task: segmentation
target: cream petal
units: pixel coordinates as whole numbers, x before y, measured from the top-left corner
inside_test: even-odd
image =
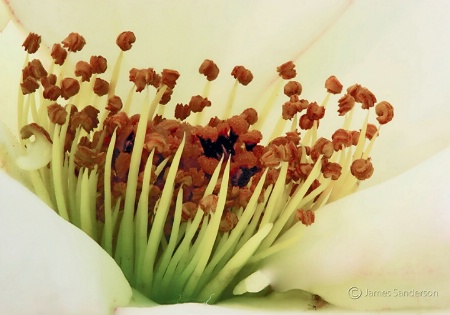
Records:
[[[301,237],[294,247],[283,251],[271,258],[261,270],[271,281],[272,287],[278,291],[301,289],[318,294],[331,303],[341,307],[355,309],[380,309],[443,307],[450,307],[450,270],[448,266],[450,259],[450,166],[450,146],[432,158],[406,173],[381,184],[354,194],[330,204],[318,210],[315,223],[308,228],[300,224],[287,233],[291,236],[297,233]],[[385,290],[386,297],[366,297],[367,292],[371,291],[382,295]],[[423,297],[410,297],[410,290],[429,291],[420,293]],[[349,290],[356,295],[351,298]],[[363,295],[358,299],[358,293]],[[408,296],[398,297],[402,294]]]
[[[393,121],[382,129],[372,154],[375,170],[374,177],[363,185],[373,185],[408,170],[444,148],[450,143],[450,108],[447,104],[450,97],[450,76],[450,63],[444,62],[450,54],[450,26],[447,22],[450,18],[450,2],[437,0],[431,6],[429,1],[356,1],[352,5],[332,28],[298,59],[297,64],[301,72],[306,97],[315,97],[320,96],[323,78],[330,74],[336,75],[346,87],[358,82],[373,91],[379,100],[388,100],[395,108],[395,116]],[[322,123],[320,129],[324,130],[333,124]],[[312,61],[314,57],[321,62],[320,68]],[[356,123],[362,121],[355,118]]]
[[[3,314],[109,314],[117,305],[126,305],[131,297],[131,288],[114,260],[99,246],[80,230],[62,219],[34,195],[4,172],[0,170],[0,258],[0,303]]]

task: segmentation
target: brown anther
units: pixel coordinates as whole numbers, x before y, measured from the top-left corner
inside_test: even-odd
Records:
[[[79,144],[76,152],[74,156],[74,160],[75,164],[79,167],[85,167],[91,170],[97,165],[103,165],[106,159],[106,153],[104,152],[99,152],[95,149],[92,149],[85,146],[80,145]]]
[[[278,67],[277,66],[277,71],[282,78],[286,80],[292,79],[296,77],[296,75],[295,64],[291,61],[289,61],[285,63]]]
[[[289,81],[284,87],[284,94],[289,97],[295,95],[300,95],[302,91],[302,86],[299,82],[295,81]]]
[[[30,62],[27,65],[22,71],[22,76],[23,80],[30,76],[36,79],[36,80],[40,80],[41,78],[46,77],[48,73],[47,72],[43,66],[40,60],[36,59],[35,59]]]
[[[178,184],[188,187],[192,186],[193,182],[193,180],[191,174],[187,171],[182,170],[178,170],[176,175],[175,178],[175,183]]]
[[[281,158],[278,154],[278,151],[275,146],[272,146],[262,155],[260,159],[263,165],[270,168],[278,167],[281,162]]]
[[[291,119],[296,115],[297,111],[297,107],[295,103],[289,102],[287,102],[283,104],[282,109],[282,118],[286,120],[290,120]]]
[[[348,133],[350,133],[352,140],[352,145],[355,146],[358,144],[359,140],[360,132],[358,131],[351,131]]]
[[[219,227],[219,231],[220,231],[225,233],[230,231],[235,227],[238,222],[238,218],[237,218],[236,214],[228,210],[225,210],[222,216]]]
[[[144,70],[145,72],[145,78],[147,85],[151,85],[156,88],[158,88],[160,84],[161,80],[161,76],[155,72],[153,68],[148,68]]]
[[[175,115],[174,113],[175,118],[182,120],[184,120],[188,117],[190,116],[191,112],[190,106],[188,105],[184,105],[180,103],[175,106]]]
[[[181,216],[183,221],[187,221],[195,217],[197,210],[198,207],[197,204],[191,201],[189,201],[182,204],[182,212]]]
[[[117,113],[118,112],[122,109],[123,105],[121,98],[118,96],[112,96],[112,97],[108,99],[108,104],[107,102],[106,110],[108,110],[113,113]]]
[[[334,148],[332,142],[325,138],[321,137],[316,141],[314,145],[311,149],[311,153],[310,154],[313,161],[316,161],[319,157],[321,155],[326,158],[330,158],[334,152]]]
[[[217,140],[218,136],[218,132],[217,128],[211,126],[207,126],[203,127],[199,126],[193,129],[192,134],[202,138],[204,139],[208,139],[214,142],[215,141]]]
[[[37,34],[33,33],[29,33],[29,34],[25,40],[22,45],[26,51],[30,54],[32,54],[36,52],[39,49],[41,41],[41,36],[40,36]]]
[[[377,135],[378,131],[377,127],[375,125],[371,124],[367,124],[366,131],[366,138],[370,140],[375,136]]]
[[[307,178],[312,170],[313,169],[313,165],[308,163],[300,163],[297,167],[299,174],[301,174],[303,178]]]
[[[339,129],[334,132],[332,136],[332,140],[333,146],[335,151],[338,151],[350,146],[352,143],[352,135],[347,130],[341,129]]]
[[[203,61],[203,62],[199,68],[199,73],[205,75],[208,81],[212,81],[216,79],[219,73],[219,69],[218,66],[211,60],[207,59]]]
[[[307,115],[308,114],[305,114],[301,116],[299,120],[299,127],[303,130],[308,130],[312,128],[314,124],[314,121],[309,119]]]
[[[258,114],[256,110],[252,108],[247,108],[242,112],[240,116],[244,119],[250,124],[248,125],[252,125],[256,123],[258,119]]]
[[[82,50],[82,49],[86,43],[84,37],[77,33],[70,33],[62,42],[63,45],[68,51],[75,52]]]
[[[376,98],[374,94],[366,88],[358,84],[355,84],[347,89],[348,94],[350,94],[354,98],[356,102],[361,103],[363,109],[368,109],[371,107],[373,107],[376,101]]]
[[[145,138],[143,147],[150,152],[155,149],[157,154],[158,153],[163,153],[167,152],[169,148],[163,135],[160,134],[156,132],[152,132],[145,135]]]
[[[51,74],[45,77],[42,77],[41,80],[40,80],[43,87],[51,86],[56,84],[57,78],[55,74]]]
[[[334,94],[338,94],[341,93],[343,86],[335,76],[331,76],[326,80],[325,85],[326,90],[327,88],[327,92]]]
[[[132,68],[129,72],[129,80],[135,84],[136,88],[136,92],[140,92],[145,88],[147,84],[146,79],[147,74],[146,70],[141,70],[134,68]]]
[[[325,108],[324,106],[320,106],[315,102],[311,102],[313,103],[310,103],[307,109],[307,113],[306,114],[310,120],[319,120],[323,118],[325,114]]]
[[[20,84],[22,93],[24,95],[28,94],[33,93],[39,88],[39,84],[37,80],[33,77],[30,76],[23,80],[24,81]]]
[[[292,97],[291,95],[290,102],[291,102],[295,103],[297,107],[297,111],[300,112],[308,108],[310,103],[306,100],[304,99],[300,100],[299,101],[298,96],[294,95]]]
[[[195,113],[200,112],[206,107],[210,107],[211,106],[211,102],[206,98],[201,97],[203,96],[198,95],[196,96],[192,96],[192,97],[189,103],[189,108],[190,106],[191,111]]]
[[[107,68],[107,59],[101,56],[91,56],[90,58],[90,62],[89,62],[92,69],[92,72],[97,74],[101,74],[105,72]]]
[[[226,120],[227,124],[228,124],[235,134],[240,135],[245,133],[248,131],[249,125],[246,120],[242,118],[239,116],[236,115]]]
[[[169,69],[163,69],[162,73],[161,74],[161,83],[165,85],[170,89],[174,89],[175,85],[176,85],[176,81],[179,77],[180,75],[178,71]]]
[[[306,226],[308,226],[314,223],[315,219],[315,215],[313,211],[309,210],[306,210],[300,209],[296,211],[296,218]]]
[[[166,88],[165,92],[163,94],[159,103],[159,104],[164,105],[168,103],[171,99],[171,96],[173,92],[173,90],[169,88]],[[159,89],[158,90],[159,92]]]
[[[210,158],[203,155],[198,157],[198,162],[202,171],[206,174],[210,174],[209,175],[213,174],[213,173],[217,166],[219,162],[218,160],[214,158]]]
[[[258,144],[262,139],[263,138],[262,133],[258,130],[252,130],[248,132],[240,135],[239,136],[240,141],[242,141],[245,145],[250,146]]]
[[[66,100],[75,95],[79,92],[80,88],[80,85],[78,81],[72,78],[64,78],[61,82],[61,87],[60,85],[61,91],[61,96]]]
[[[46,85],[43,92],[43,97],[46,99],[53,101],[55,101],[60,97],[62,92],[60,87],[53,85]]]
[[[249,84],[253,79],[253,75],[250,70],[249,70],[242,66],[235,66],[232,71],[231,74],[239,83],[245,86]]]
[[[204,197],[199,201],[199,205],[202,210],[203,210],[205,214],[208,214],[212,212],[215,212],[217,206],[218,198],[216,195],[212,194],[211,194]]]
[[[133,32],[129,31],[125,31],[118,35],[117,40],[116,38],[116,43],[122,51],[127,51],[131,49],[136,40],[136,38]]]
[[[342,170],[342,168],[340,164],[326,161],[326,162],[323,163],[322,168],[322,173],[325,179],[326,178],[330,178],[330,176],[332,180],[336,180],[340,177]]]
[[[363,180],[367,179],[371,177],[374,171],[374,168],[371,162],[369,157],[369,159],[358,159],[354,161],[353,162],[350,169],[351,170],[351,174],[357,178],[359,180]]]
[[[80,77],[82,82],[87,81],[89,82],[93,72],[91,67],[90,64],[85,61],[78,61],[75,67],[75,73],[74,71],[75,76]]]
[[[99,112],[94,106],[88,105],[82,111],[78,112],[74,112],[70,117],[70,125],[73,132],[80,126],[88,133],[98,126],[99,121],[97,116]]]
[[[385,101],[382,101],[376,105],[375,110],[378,117],[376,118],[380,124],[385,124],[389,122],[393,119],[394,115],[394,110],[393,106],[389,103]]]
[[[346,94],[340,98],[338,102],[339,109],[338,110],[339,116],[343,116],[353,108],[355,103],[355,99],[350,94]]]
[[[66,122],[67,113],[64,107],[56,103],[55,103],[51,105],[47,106],[48,116],[51,122],[55,124],[62,125]]]
[[[106,81],[100,78],[96,78],[94,85],[93,90],[96,95],[101,96],[108,94],[109,90],[109,83]]]
[[[41,126],[36,123],[32,123],[26,125],[21,128],[20,133],[21,139],[27,139],[34,135],[40,134],[44,136],[49,141],[47,142],[52,143],[52,141],[48,132]]]
[[[64,62],[67,56],[67,51],[59,44],[54,44],[52,48],[51,55],[56,65],[63,65]]]

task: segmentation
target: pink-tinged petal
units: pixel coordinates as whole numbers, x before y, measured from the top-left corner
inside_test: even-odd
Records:
[[[0,1],[0,33],[2,32],[10,20],[11,17],[10,12],[6,4],[2,1],[1,3]]]
[[[61,218],[34,195],[4,172],[0,170],[0,302],[1,314],[96,314],[100,315],[109,314],[118,305],[126,305],[131,297],[131,288],[116,263],[107,253],[83,232]]]
[[[450,152],[449,147],[432,158],[406,173],[369,189],[354,194],[330,204],[318,210],[316,214],[316,222],[308,228],[300,224],[288,233],[291,237],[296,234],[301,238],[294,246],[279,253],[267,262],[262,270],[270,280],[272,287],[279,292],[294,289],[302,289],[318,294],[329,302],[341,307],[361,310],[445,307],[450,307],[450,270],[448,266],[450,259]]]

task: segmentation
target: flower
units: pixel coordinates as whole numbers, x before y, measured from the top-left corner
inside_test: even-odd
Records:
[[[316,47],[317,47],[317,46],[316,45]],[[373,73],[373,72],[372,71],[372,73]]]

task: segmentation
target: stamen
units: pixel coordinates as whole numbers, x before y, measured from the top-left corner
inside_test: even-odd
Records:
[[[258,262],[292,243],[293,239],[277,242],[298,221],[307,226],[314,224],[316,210],[325,204],[354,191],[359,181],[368,179],[374,171],[370,154],[381,128],[369,123],[369,111],[376,103],[375,94],[358,84],[352,85],[337,102],[336,110],[345,120],[328,138],[318,130],[336,94],[340,94],[344,87],[334,75],[325,80],[326,95],[322,103],[299,98],[303,91],[302,83],[293,80],[296,75],[295,65],[291,60],[277,67],[279,77],[265,102],[262,116],[253,108],[247,108],[238,115],[230,116],[239,84],[248,85],[253,79],[253,74],[243,66],[235,66],[231,73],[236,80],[225,105],[225,118],[213,117],[201,124],[205,107],[217,106],[208,98],[211,82],[219,75],[219,68],[210,58],[203,61],[198,71],[207,78],[203,92],[175,105],[174,117],[168,117],[163,108],[169,104],[180,72],[165,68],[159,75],[152,67],[129,70],[130,91],[124,100],[116,92],[116,86],[123,83],[120,76],[124,51],[130,50],[137,39],[132,32],[123,32],[116,39],[120,50],[109,81],[99,76],[107,71],[107,60],[101,56],[93,56],[87,61],[78,61],[74,70],[66,72],[68,53],[80,51],[86,43],[81,35],[72,32],[61,44],[54,44],[51,54],[54,62],[47,71],[38,59],[29,62],[27,54],[20,84],[19,117],[24,155],[17,159],[17,164],[29,173],[33,188],[60,216],[76,225],[100,244],[117,262],[132,286],[159,303],[219,301],[252,286],[243,280],[257,268]],[[268,117],[269,109],[277,105],[281,114],[269,139],[264,139],[259,127],[274,119]],[[374,107],[380,125],[393,119],[393,107],[385,100]],[[350,130],[356,101],[368,112],[360,130]],[[23,45],[30,54],[39,48],[40,36],[31,33]],[[140,99],[139,114],[130,115],[131,104]],[[276,105],[276,97],[282,90],[288,99]],[[190,115],[194,115],[194,125],[185,121]]]

